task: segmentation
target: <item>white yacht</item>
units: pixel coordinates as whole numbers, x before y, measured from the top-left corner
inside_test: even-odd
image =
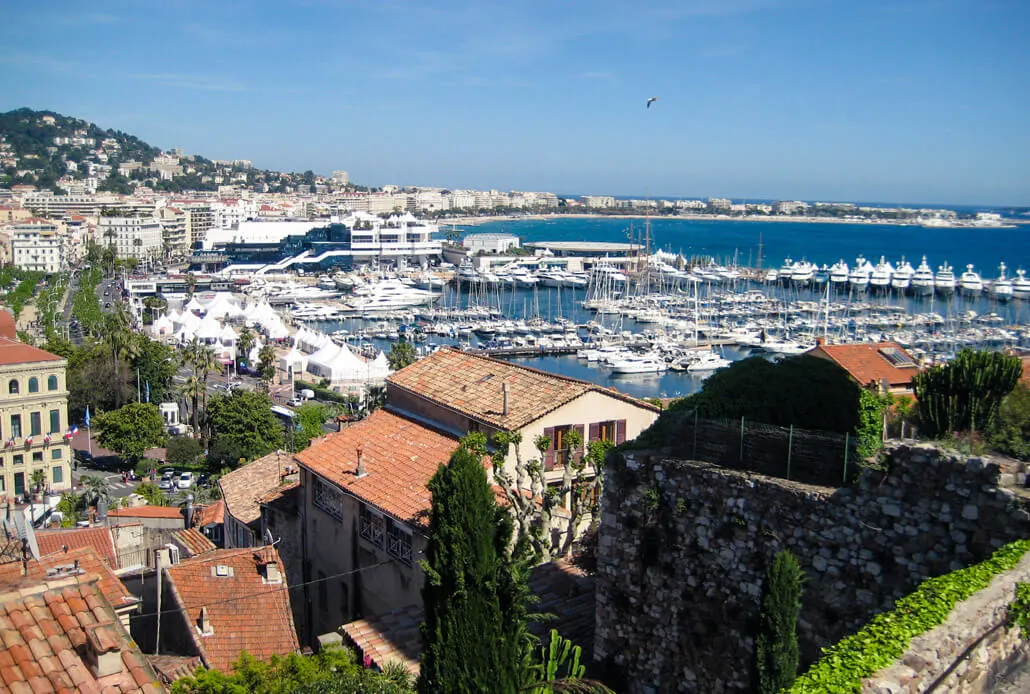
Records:
[[[1030,298],[1030,279],[1025,278],[1025,271],[1021,268],[1016,270],[1017,278],[1012,282],[1013,290],[1013,295],[1015,298],[1025,300]]]
[[[830,273],[830,269],[825,263],[815,272],[813,280],[816,285],[825,285],[829,281]]]
[[[391,310],[429,304],[440,295],[433,292],[416,288],[397,279],[388,279],[357,289],[354,296],[348,303],[348,309],[366,312],[375,311]]]
[[[891,282],[892,289],[902,294],[910,288],[915,272],[910,263],[903,256],[899,264],[895,269]]]
[[[954,293],[956,286],[956,280],[952,266],[945,262],[938,267],[935,277],[935,289],[938,294],[946,295]]]
[[[778,278],[778,271],[775,269],[770,269],[765,272],[764,277],[764,281],[769,284],[776,283]]]
[[[923,256],[920,265],[916,268],[911,280],[911,287],[914,294],[922,296],[931,295],[934,290],[934,274],[927,262],[926,256]]]
[[[687,372],[693,373],[702,372],[709,372],[730,366],[732,362],[712,351],[699,352],[696,357],[686,368]]]
[[[540,280],[527,269],[523,267],[512,270],[511,275],[517,287],[526,289],[535,287]]]
[[[894,269],[892,265],[882,256],[874,268],[869,277],[869,287],[875,291],[886,291],[891,285]]]
[[[803,260],[796,263],[792,266],[792,271],[790,277],[791,285],[802,287],[807,286],[813,279],[816,267],[813,263]]]
[[[667,365],[665,361],[651,354],[643,355],[632,355],[614,362],[611,366],[613,373],[618,374],[659,373],[667,370]]]
[[[787,257],[778,272],[778,278],[781,283],[788,284],[793,273],[793,268],[794,264],[791,258]]]
[[[835,285],[843,285],[848,281],[849,273],[849,268],[847,263],[841,259],[829,268],[829,281]]]
[[[973,270],[974,266],[968,263],[966,267],[966,272],[962,273],[959,283],[960,288],[962,293],[968,295],[979,295],[984,290],[984,284],[980,275]]]
[[[852,288],[859,291],[863,291],[867,289],[869,285],[873,267],[861,254],[856,260],[856,264],[849,274],[849,282]]]
[[[999,277],[991,283],[988,291],[991,297],[999,301],[1009,301],[1014,295],[1014,289],[1012,280],[1008,279],[1006,275],[1006,266],[1003,261],[999,266]]]

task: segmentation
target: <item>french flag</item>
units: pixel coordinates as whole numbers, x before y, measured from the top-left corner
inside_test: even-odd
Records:
[[[76,436],[79,432],[77,425],[73,425],[70,430],[69,432],[72,437]]]
[[[27,446],[31,446],[33,442],[33,438],[30,436],[25,438],[25,445]]]

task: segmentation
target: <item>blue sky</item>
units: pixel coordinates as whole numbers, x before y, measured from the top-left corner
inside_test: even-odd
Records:
[[[540,190],[570,193],[675,195],[1030,205],[1030,78],[1030,3],[1023,0],[743,0],[480,2],[421,0],[357,0],[49,2],[10,0],[0,24],[0,111],[24,106],[61,112],[132,133],[162,148],[179,147],[214,158],[246,158],[265,168],[348,172],[360,183]],[[661,100],[647,111],[644,101],[655,94]]]

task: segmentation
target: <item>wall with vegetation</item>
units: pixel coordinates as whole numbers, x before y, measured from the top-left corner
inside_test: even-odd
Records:
[[[1030,513],[1025,502],[1003,483],[1023,484],[1023,472],[1003,469],[987,459],[965,457],[929,446],[901,445],[886,451],[883,469],[865,468],[852,485],[842,488],[817,487],[701,463],[672,460],[633,451],[610,462],[599,537],[595,657],[627,692],[678,691],[730,692],[748,690],[762,580],[769,563],[780,549],[790,549],[806,572],[806,583],[799,623],[802,670],[820,656],[820,649],[841,640],[927,579],[982,561],[1002,544],[1030,535]]]

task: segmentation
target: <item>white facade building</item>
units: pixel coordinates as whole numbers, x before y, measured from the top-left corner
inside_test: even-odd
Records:
[[[64,239],[58,224],[37,218],[33,218],[8,226],[10,232],[13,265],[24,270],[54,273],[62,271],[65,265]]]
[[[133,258],[140,260],[161,258],[163,252],[162,231],[160,222],[156,218],[134,217],[101,217],[97,228],[98,242],[103,245],[114,245],[117,258]]]
[[[505,233],[481,233],[467,235],[462,240],[462,245],[469,253],[484,252],[501,254],[511,249],[520,247],[520,241],[516,235]]]

